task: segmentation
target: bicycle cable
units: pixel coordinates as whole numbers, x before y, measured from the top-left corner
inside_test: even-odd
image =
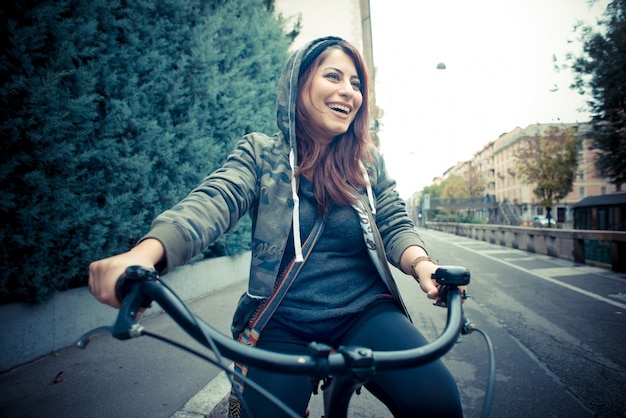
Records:
[[[490,338],[485,332],[478,328],[472,325],[472,331],[475,331],[482,335],[487,345],[489,354],[489,375],[487,387],[483,404],[483,412],[481,417],[486,418],[489,416],[492,400],[495,383],[495,351],[492,342]]]
[[[181,349],[208,361],[224,371],[225,372],[231,386],[235,385],[234,376],[240,379],[242,383],[248,384],[276,406],[288,415],[294,418],[300,418],[298,414],[291,410],[285,403],[269,392],[239,372],[232,370],[226,365],[220,352],[213,339],[207,335],[199,325],[196,316],[191,310],[169,286],[160,279],[159,282],[181,305],[187,314],[193,321],[193,325],[210,347],[215,356],[215,359],[205,355],[189,347],[163,336],[146,331],[142,328],[141,333],[159,340],[173,345]],[[241,406],[249,416],[253,416],[246,404],[244,399],[240,397]]]
[[[235,376],[239,378],[243,382],[258,392],[264,397],[271,402],[283,412],[293,418],[302,418],[293,411],[274,395],[255,382],[235,370],[232,369],[221,360],[217,360],[201,352],[176,341],[158,334],[153,333],[142,329],[139,334],[154,338],[160,341],[171,345],[208,362],[214,365],[223,371],[224,371],[230,382],[232,385],[232,377]],[[251,416],[250,412],[246,406],[246,412]]]
[[[491,339],[485,332],[478,328],[464,315],[461,330],[461,335],[467,335],[475,331],[482,335],[487,345],[489,360],[489,373],[487,386],[483,403],[483,409],[481,417],[486,418],[489,416],[495,383],[495,371],[496,367],[495,362],[495,351]]]

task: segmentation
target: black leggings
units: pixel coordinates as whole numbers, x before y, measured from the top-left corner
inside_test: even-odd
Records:
[[[438,360],[416,368],[377,373],[365,386],[369,391],[386,405],[395,417],[462,417],[462,410],[458,390],[454,379],[442,362]],[[339,343],[343,345],[354,345],[367,347],[373,350],[388,351],[412,348],[424,345],[428,342],[402,312],[394,305],[386,303],[372,308],[358,319]],[[278,374],[250,367],[248,377],[283,400],[290,408],[304,416],[313,388],[313,384],[308,376]],[[275,351],[296,354],[305,353],[308,341],[293,335],[281,328],[270,325],[261,334],[257,347]],[[244,401],[255,418],[264,417],[274,418],[284,416],[279,410],[248,385],[244,392]]]

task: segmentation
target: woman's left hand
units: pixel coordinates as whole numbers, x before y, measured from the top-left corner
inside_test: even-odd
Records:
[[[432,279],[432,274],[436,271],[439,266],[433,262],[427,261],[419,263],[416,267],[416,273],[418,274],[420,287],[426,294],[429,299],[434,300],[434,305],[439,306],[445,306],[446,301],[442,300],[440,297],[440,287],[442,286]],[[462,296],[467,295],[467,286],[459,286],[458,289],[461,293]],[[466,297],[463,297],[461,302],[464,302]]]

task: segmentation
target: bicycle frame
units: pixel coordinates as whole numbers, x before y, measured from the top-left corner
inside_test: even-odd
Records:
[[[443,285],[443,294],[446,298],[447,316],[445,329],[437,339],[424,346],[411,349],[395,351],[373,351],[364,347],[339,347],[335,352],[327,345],[315,343],[309,344],[309,355],[294,355],[278,353],[244,345],[221,333],[194,314],[176,294],[163,283],[154,270],[131,266],[127,271],[124,280],[118,280],[118,295],[123,302],[116,321],[112,327],[101,327],[85,334],[76,344],[81,348],[85,348],[92,334],[103,329],[108,331],[117,339],[124,340],[144,335],[144,328],[135,321],[139,308],[148,306],[154,300],[182,328],[197,341],[215,354],[253,366],[282,373],[305,374],[320,380],[332,375],[332,384],[324,391],[324,407],[327,418],[339,418],[347,416],[348,405],[354,391],[378,371],[405,368],[418,366],[440,358],[454,346],[465,325],[460,293],[455,287],[469,283],[469,273],[464,267],[439,267],[433,278]]]

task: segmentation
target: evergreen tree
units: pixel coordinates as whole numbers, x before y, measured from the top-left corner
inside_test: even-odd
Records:
[[[0,169],[0,196],[2,200],[0,237],[5,248],[0,259],[0,301],[29,300],[44,301],[56,290],[84,284],[89,261],[127,250],[146,232],[154,216],[177,202],[206,175],[220,165],[241,135],[256,129],[272,135],[275,129],[275,95],[278,78],[286,57],[289,42],[280,23],[271,12],[271,2],[259,0],[165,0],[160,2],[112,0],[46,0],[3,5],[0,14],[3,36],[0,123],[3,145]],[[245,229],[236,231],[236,238],[250,234]]]
[[[574,59],[572,68],[576,74],[575,81],[572,87],[578,89],[581,93],[590,92],[592,98],[589,102],[593,115],[594,130],[592,134],[597,153],[596,169],[618,187],[626,182],[626,20],[626,0],[613,0],[607,7],[602,24],[603,31],[595,32],[589,27],[580,28],[584,45],[584,54]]]

